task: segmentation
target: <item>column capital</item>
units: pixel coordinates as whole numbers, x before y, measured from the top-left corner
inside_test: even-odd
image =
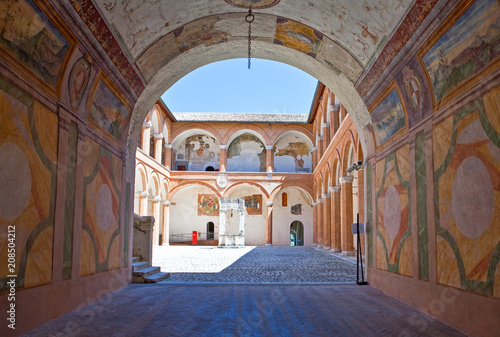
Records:
[[[323,199],[322,198],[318,198],[317,201],[318,204],[323,203]]]
[[[316,201],[315,203],[314,201],[311,205],[312,207],[316,207],[317,205]]]
[[[171,203],[170,201],[165,201],[164,200],[163,205],[168,207],[169,205],[170,207]]]
[[[324,122],[326,123],[322,123],[322,127],[325,128],[330,126],[330,123],[328,122]]]
[[[340,192],[341,188],[340,184],[339,186],[330,186],[329,188],[329,192],[334,192],[332,193]]]
[[[161,201],[161,197],[157,196],[153,198],[152,201],[153,203],[157,203]]]
[[[316,151],[317,150],[317,146],[313,146],[312,149],[312,151]]]
[[[340,112],[340,104],[334,104],[330,105],[332,109],[333,110],[338,112],[339,110]]]
[[[272,150],[274,146],[275,145],[266,145],[266,150]]]
[[[150,128],[152,127],[152,123],[149,121],[145,121],[142,126],[145,128]]]
[[[228,147],[228,145],[226,145],[220,144],[219,147],[221,149],[227,149]]]
[[[153,135],[155,139],[162,139],[164,137],[163,134],[160,133],[156,133]]]
[[[273,207],[273,202],[266,202],[266,206],[269,207]]]
[[[165,143],[164,146],[166,148],[170,148],[170,150],[173,146],[173,144],[169,144]]]
[[[322,198],[325,199],[331,198],[331,194],[329,193],[322,193]]]
[[[323,140],[323,136],[322,135],[318,135],[320,136],[317,136],[317,140]]]
[[[150,195],[149,194],[147,191],[144,191],[140,193],[139,196],[140,197],[144,198]]]
[[[353,178],[355,177],[352,176],[343,176],[339,178],[340,182],[340,183],[344,184],[345,183],[351,183],[353,182]]]

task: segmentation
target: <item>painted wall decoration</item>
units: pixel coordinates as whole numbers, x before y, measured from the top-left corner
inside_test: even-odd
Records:
[[[374,133],[376,146],[382,145],[399,132],[405,129],[406,125],[406,118],[405,113],[398,90],[393,86],[391,86],[392,89],[387,96],[383,98],[382,102],[377,105],[374,109],[370,109],[371,119],[371,125],[372,123]]]
[[[311,150],[307,144],[299,137],[290,135],[281,137],[276,143],[273,148],[274,158],[274,172],[290,172],[307,173],[312,172],[312,161]]]
[[[436,230],[437,282],[485,295],[500,297],[500,222],[500,148],[500,112],[498,102],[500,95],[500,89],[496,88],[480,99],[472,103],[437,125],[433,132],[433,153]]]
[[[206,167],[210,166],[218,170],[220,166],[220,147],[218,141],[211,136],[198,134],[189,137],[182,143],[179,146],[176,153],[176,159],[189,161],[188,171],[205,171]]]
[[[266,148],[260,139],[253,135],[249,134],[244,134],[234,139],[228,147],[227,154],[227,171],[248,172],[266,172]]]
[[[120,264],[120,200],[122,177],[122,160],[108,150],[89,138],[86,138],[87,148],[84,170],[84,202],[83,223],[81,245],[81,258],[80,275],[87,275],[119,268]]]
[[[288,47],[304,53],[314,58],[315,58],[320,48],[323,38],[323,34],[313,29],[298,22],[282,18],[277,18],[276,29],[276,34],[274,39],[274,43]]]
[[[219,214],[219,210],[220,206],[219,204],[219,200],[217,196],[213,194],[198,194],[198,215],[211,216],[218,216]]]
[[[404,146],[386,157],[382,160],[376,163],[376,221],[377,255],[376,262],[377,268],[409,276],[413,276],[413,260],[412,235],[410,223],[410,186],[409,153],[409,146]]]
[[[73,109],[77,110],[79,107],[83,97],[86,91],[91,71],[91,65],[89,61],[84,57],[83,57],[76,61],[72,68],[68,84],[69,85],[70,103]]]
[[[228,3],[235,6],[240,8],[244,8],[261,9],[269,8],[276,5],[281,0],[224,0]]]
[[[0,158],[0,224],[0,291],[8,289],[6,275],[17,275],[16,288],[30,287],[50,283],[52,279],[52,266],[53,236],[56,189],[58,134],[58,119],[56,115],[5,80],[0,77]],[[8,263],[8,243],[15,241],[15,267],[11,269]]]
[[[0,7],[0,48],[7,53],[14,62],[17,62],[27,69],[39,79],[41,83],[47,85],[55,92],[58,88],[58,81],[62,72],[74,40],[71,36],[67,35],[67,29],[60,27],[59,28],[65,35],[61,34],[59,30],[33,2],[29,0],[19,0],[15,1],[1,1]],[[43,7],[47,5],[42,3]]]
[[[262,213],[262,195],[258,194],[259,195],[244,196],[246,209],[248,215],[261,215]]]
[[[419,279],[429,281],[429,246],[427,201],[429,193],[427,186],[426,152],[425,131],[421,131],[417,134],[415,152],[416,185],[417,205],[417,218],[418,240],[418,267]]]
[[[291,214],[296,215],[301,215],[302,213],[302,204],[295,204],[297,205],[292,205],[291,208]]]
[[[120,97],[116,89],[112,90],[113,86],[109,79],[101,74],[100,78],[94,89],[89,111],[89,119],[112,136],[117,141],[121,141],[125,127],[127,124],[131,109],[128,105],[125,104],[126,100]]]
[[[363,66],[343,47],[329,38],[324,37],[319,51],[316,57],[317,60],[327,65],[338,75],[343,74],[354,84],[362,74],[364,70]]]
[[[432,86],[435,102],[441,101],[444,97],[452,92],[462,83],[480,72],[497,59],[500,54],[500,48],[497,47],[500,37],[498,32],[500,28],[500,6],[497,0],[478,0],[448,29],[444,27],[447,31],[441,36],[437,35],[434,39],[435,43],[425,53],[421,58]]]

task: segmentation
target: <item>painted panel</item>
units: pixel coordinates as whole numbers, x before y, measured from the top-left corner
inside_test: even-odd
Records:
[[[117,97],[117,93],[116,89],[111,90],[112,86],[111,82],[102,75],[95,88],[89,109],[89,119],[112,136],[116,141],[120,142],[126,127],[130,113],[130,108],[124,104],[124,100]]]
[[[368,259],[368,265],[373,267],[373,247],[374,235],[373,214],[372,191],[373,190],[372,185],[372,165],[367,163],[365,171],[366,172],[367,192],[366,196],[367,204],[367,211],[366,232],[368,240],[368,247],[367,251]]]
[[[14,61],[21,64],[45,84],[55,91],[58,87],[58,81],[64,67],[66,58],[71,47],[67,39],[58,30],[38,7],[31,0],[19,0],[15,1],[0,1],[0,46]]]
[[[425,138],[425,133],[422,131],[417,134],[415,153],[415,167],[417,183],[417,217],[418,239],[418,250],[419,272],[419,278],[428,281],[429,279],[429,260],[428,233],[427,210],[427,198],[428,194],[427,185],[426,160],[425,147],[426,149]]]
[[[219,200],[217,196],[213,194],[198,194],[198,215],[209,216],[218,216],[219,214],[219,210],[220,206],[219,204]]]
[[[477,74],[498,58],[500,51],[497,44],[500,40],[500,6],[497,0],[477,0],[437,41],[425,54],[422,58],[432,86],[435,102],[439,102],[446,96],[458,88],[460,84]]]
[[[276,32],[274,40],[274,44],[282,45],[296,50],[315,58],[320,49],[323,37],[323,34],[313,29],[298,22],[282,18],[277,18],[276,28]]]
[[[410,223],[410,209],[409,170],[405,166],[409,161],[409,145],[401,148],[376,164],[377,188],[376,196],[377,246],[377,268],[409,276],[413,275],[413,262],[412,235]]]
[[[91,70],[91,65],[90,61],[83,57],[78,60],[74,64],[71,71],[68,86],[69,84],[70,103],[75,112],[79,107],[82,101],[84,95],[86,91],[90,76]]]
[[[399,132],[406,128],[406,121],[405,112],[397,89],[393,88],[387,96],[373,109],[371,109],[371,122],[373,129],[376,145],[377,147],[383,144]]]
[[[437,125],[433,132],[433,150],[436,228],[437,283],[453,286],[486,295],[500,296],[500,292],[493,289],[498,288],[499,282],[497,270],[500,259],[500,174],[500,134],[494,125],[500,113],[498,101],[500,89],[496,88],[489,93],[482,99],[476,101]]]
[[[260,139],[253,135],[249,134],[243,134],[232,141],[227,150],[227,171],[248,172],[266,172],[266,148]]]
[[[273,148],[274,158],[274,172],[288,172],[307,173],[312,172],[312,159],[311,150],[307,144],[297,136],[282,136],[276,143]]]
[[[189,162],[187,169],[189,171],[205,171],[206,167],[210,166],[218,170],[220,166],[220,147],[216,139],[210,136],[200,134],[189,137],[176,149],[176,160],[184,160]]]
[[[58,131],[58,117],[46,109],[24,93],[0,77],[0,159],[0,219],[0,276],[17,275],[16,284],[18,288],[35,286],[50,283],[52,279],[52,269],[53,233],[56,190]],[[8,244],[15,239],[15,268],[8,268]],[[0,291],[6,289],[6,278],[1,278],[0,283]]]
[[[120,195],[122,180],[122,160],[90,138],[86,138],[87,148],[84,169],[84,205],[80,275],[87,275],[119,268],[120,264],[120,253],[119,249],[120,235]]]
[[[262,201],[262,195],[258,194],[259,195],[244,196],[246,209],[248,215],[261,215],[263,206]]]

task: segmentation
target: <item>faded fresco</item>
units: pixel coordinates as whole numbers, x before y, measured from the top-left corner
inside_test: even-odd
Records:
[[[240,172],[266,172],[266,148],[260,139],[253,135],[249,134],[243,134],[232,141],[227,150],[227,171]]]
[[[363,66],[346,50],[342,46],[328,38],[324,36],[320,49],[317,54],[316,59],[321,62],[327,65],[338,75],[344,74],[354,85],[364,70]]]
[[[20,0],[16,1],[4,1],[0,2],[0,47],[4,50],[16,61],[20,63],[38,78],[50,86],[53,90],[57,90],[58,80],[65,62],[66,57],[70,48],[70,44],[57,29],[47,18],[39,8],[31,0]]]
[[[459,84],[477,74],[500,56],[498,45],[500,38],[500,6],[497,0],[477,0],[443,36],[430,48],[422,58],[423,63],[427,71],[433,90],[435,103],[457,88]]]
[[[218,216],[219,214],[219,200],[217,196],[213,194],[198,194],[198,215],[201,216]]]
[[[500,115],[498,100],[500,89],[497,88],[437,125],[433,131],[433,154],[436,225],[437,282],[485,295],[500,297],[500,240],[500,182]]]
[[[244,196],[245,201],[245,205],[246,209],[248,215],[261,215],[262,213],[262,195],[258,194],[259,195]]]
[[[409,162],[409,145],[404,147],[389,155],[384,159],[376,163],[376,205],[375,203],[376,211],[377,268],[409,276],[413,276],[413,251],[412,242],[413,240],[410,223],[410,177],[408,164]]]
[[[70,74],[69,83],[70,104],[74,110],[78,109],[82,101],[84,95],[86,91],[90,76],[91,70],[91,64],[84,56],[78,60],[74,64]]]
[[[296,215],[301,215],[302,213],[302,204],[295,204],[297,205],[292,205],[291,208],[291,214]]]
[[[312,172],[312,159],[311,150],[307,144],[299,137],[290,135],[282,137],[277,141],[273,148],[274,158],[274,172],[287,172],[308,173]]]
[[[89,138],[86,138],[86,153],[84,171],[84,209],[81,248],[81,258],[80,275],[87,275],[119,268],[120,264],[120,199],[122,179],[122,160],[108,150]]]
[[[58,119],[56,115],[0,77],[0,159],[0,219],[0,276],[17,275],[16,284],[17,288],[30,287],[50,283],[52,279],[52,266],[53,236],[56,189],[58,134]],[[15,242],[15,263],[10,266],[8,261],[9,245]],[[6,288],[6,278],[0,278],[0,291]]]
[[[276,33],[274,41],[275,44],[283,45],[306,54],[315,58],[320,48],[323,38],[323,34],[298,22],[278,17],[276,25]]]
[[[371,123],[373,128],[376,144],[376,146],[380,146],[387,141],[397,133],[406,127],[406,121],[404,109],[397,89],[394,88],[383,100],[382,102],[371,111]]]
[[[215,138],[205,135],[194,135],[187,138],[179,147],[176,152],[176,159],[179,160],[189,161],[188,170],[191,171],[205,171],[206,167],[210,166],[215,169],[219,169],[220,163],[220,147]]]
[[[127,124],[130,113],[130,108],[125,105],[111,90],[105,82],[101,79],[95,88],[89,111],[89,118],[108,133],[113,136],[114,139],[120,142],[121,140]]]

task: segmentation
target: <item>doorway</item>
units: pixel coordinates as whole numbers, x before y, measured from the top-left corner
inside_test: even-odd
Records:
[[[304,227],[301,221],[294,221],[290,226],[290,246],[303,246],[304,244]]]
[[[212,222],[208,222],[207,225],[207,240],[214,240],[214,223]]]

